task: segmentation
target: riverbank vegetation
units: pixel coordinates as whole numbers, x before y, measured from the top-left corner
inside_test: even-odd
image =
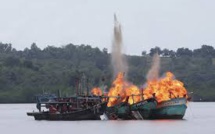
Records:
[[[32,102],[35,94],[46,92],[56,93],[59,89],[62,91],[62,95],[67,96],[75,94],[77,82],[80,78],[82,74],[86,75],[89,87],[90,88],[94,86],[101,86],[103,81],[105,85],[110,86],[113,79],[112,74],[112,70],[110,62],[110,52],[105,48],[101,50],[98,48],[93,48],[89,45],[76,45],[70,44],[60,47],[49,46],[41,50],[34,42],[31,47],[23,50],[17,50],[13,48],[11,44],[0,43],[0,103],[13,103]],[[161,64],[160,75],[167,71],[170,71],[174,73],[178,80],[182,81],[189,92],[193,92],[193,100],[215,101],[215,49],[209,45],[202,45],[201,48],[191,50],[188,48],[178,48],[175,52],[174,50],[162,49],[158,47],[153,48],[148,52],[144,51],[138,56],[126,55],[129,67],[128,80],[140,86],[145,86],[147,72],[151,65],[153,54],[158,52],[161,58]]]

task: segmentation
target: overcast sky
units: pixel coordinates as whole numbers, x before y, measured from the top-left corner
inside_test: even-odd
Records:
[[[174,50],[180,47],[189,47],[190,49],[199,48],[202,44],[215,45],[215,0],[0,0],[0,42],[7,43],[11,43],[17,49],[22,50],[26,47],[29,47],[34,41],[41,49],[49,45],[60,46],[70,43],[77,44],[88,44],[94,47],[104,48],[108,48],[109,52],[111,47],[113,28],[113,14],[116,13],[118,18],[122,25],[123,37],[125,49],[127,54],[131,54],[140,55],[143,50],[148,50],[153,47],[158,46],[162,48],[174,49]]]

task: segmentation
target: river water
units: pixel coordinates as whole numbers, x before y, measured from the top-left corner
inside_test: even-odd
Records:
[[[36,121],[31,117],[26,116],[26,112],[36,110],[35,104],[0,104],[0,134],[145,134],[143,133],[160,134],[164,133],[167,134],[207,134],[215,134],[215,103],[192,103],[188,103],[188,108],[185,115],[184,120],[148,120],[138,121],[134,120],[130,121]]]

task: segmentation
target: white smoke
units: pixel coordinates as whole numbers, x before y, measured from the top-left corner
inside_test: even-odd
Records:
[[[128,66],[124,55],[122,53],[123,44],[122,39],[122,35],[121,26],[119,22],[118,23],[117,18],[115,14],[114,15],[114,28],[113,39],[112,46],[111,61],[113,68],[114,77],[116,77],[116,75],[120,72],[126,73],[124,74],[126,75],[128,70]]]
[[[160,64],[160,57],[157,52],[156,54],[154,54],[152,61],[152,65],[149,71],[148,72],[147,77],[147,81],[152,80],[158,80],[159,76]]]

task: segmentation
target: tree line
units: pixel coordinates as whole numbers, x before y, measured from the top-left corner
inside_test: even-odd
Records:
[[[142,56],[146,56],[148,55],[153,56],[156,52],[157,53],[161,56],[164,57],[172,57],[170,58],[178,57],[182,57],[186,56],[193,57],[203,57],[214,58],[215,56],[215,50],[213,46],[206,45],[202,45],[201,48],[196,49],[192,50],[191,50],[188,48],[183,48],[185,47],[180,48],[179,47],[176,51],[167,49],[166,48],[162,50],[160,47],[151,48],[149,53],[147,55],[147,52],[146,51],[142,51]]]
[[[0,43],[0,103],[12,103],[33,102],[34,95],[46,92],[56,93],[59,89],[62,91],[62,95],[67,96],[75,95],[78,80],[80,79],[81,75],[85,74],[90,88],[104,84],[109,87],[113,79],[110,58],[110,54],[106,48],[102,49],[97,48],[93,48],[89,45],[80,45],[68,44],[62,47],[48,46],[42,50],[34,43],[32,43],[31,47],[23,50],[17,50],[10,44],[4,43]],[[167,71],[173,72],[177,78],[182,81],[189,92],[193,92],[193,99],[195,100],[214,101],[215,99],[215,53],[213,46],[207,45],[202,45],[201,48],[191,50],[188,48],[179,48],[175,51],[166,49],[162,49],[158,47],[151,48],[149,52],[144,51],[138,56],[126,55],[129,66],[128,79],[139,86],[143,86],[146,81],[146,74],[150,67],[154,53],[158,53],[161,58],[161,66],[160,75]]]

